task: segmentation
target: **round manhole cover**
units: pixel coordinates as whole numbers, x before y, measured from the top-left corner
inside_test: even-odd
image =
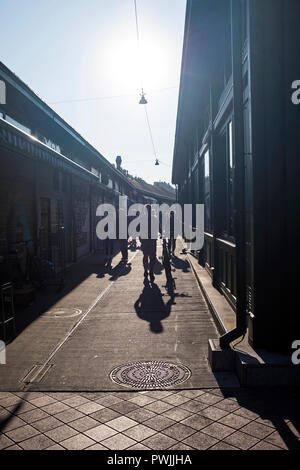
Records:
[[[70,307],[58,307],[47,311],[47,315],[60,318],[66,318],[75,317],[81,314],[82,314],[82,310],[78,308]]]
[[[191,376],[191,371],[185,366],[181,364],[167,361],[140,361],[137,362],[121,365],[113,369],[110,374],[110,377],[112,381],[120,385],[127,387],[145,389],[159,389],[177,385],[187,381]]]

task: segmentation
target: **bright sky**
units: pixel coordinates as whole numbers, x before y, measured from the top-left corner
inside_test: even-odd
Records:
[[[164,163],[155,167],[155,159],[147,125],[144,107],[138,104],[141,85],[139,66],[134,7],[134,0],[0,0],[1,35],[0,44],[0,59],[111,162],[115,162],[116,155],[122,155],[123,165],[131,174],[140,176],[149,182],[160,180],[170,182],[175,130],[185,14],[186,0],[137,0],[139,18],[143,85],[149,103],[147,108],[158,158]],[[104,99],[51,104],[60,101],[113,96]]]

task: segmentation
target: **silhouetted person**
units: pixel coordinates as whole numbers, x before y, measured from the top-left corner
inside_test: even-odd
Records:
[[[147,204],[145,207],[147,211],[148,219],[148,238],[140,238],[141,244],[141,249],[143,253],[143,259],[144,273],[145,279],[149,272],[150,281],[153,282],[155,278],[154,273],[154,267],[156,260],[156,256],[157,244],[158,232],[156,238],[154,239],[151,238],[151,205]]]
[[[127,263],[128,259],[128,239],[120,239],[120,248],[122,256],[122,262]]]
[[[126,237],[121,239],[119,231],[120,230],[119,223],[119,217],[117,217],[117,236],[119,240],[120,251],[121,251],[122,256],[122,260],[120,260],[124,263],[127,263],[128,259],[128,218],[126,215]],[[123,211],[123,209],[120,209],[120,211]]]
[[[105,244],[105,259],[106,257],[105,263],[108,265],[106,266],[111,266],[113,254],[114,244],[114,240],[109,238],[106,238],[104,242]]]
[[[174,212],[172,211],[170,215],[170,237],[168,241],[168,248],[170,255],[174,255],[175,253],[176,243],[176,239],[174,233]]]

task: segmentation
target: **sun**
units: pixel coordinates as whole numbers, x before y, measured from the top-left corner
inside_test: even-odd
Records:
[[[111,44],[107,52],[107,71],[118,91],[131,90],[139,90],[143,84],[145,91],[162,88],[166,85],[168,66],[168,58],[166,53],[164,53],[164,48],[158,37],[141,42],[139,48],[136,40],[127,38],[120,35],[117,40]]]

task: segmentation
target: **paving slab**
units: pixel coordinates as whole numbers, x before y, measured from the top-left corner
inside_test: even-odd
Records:
[[[49,417],[20,426],[19,417],[13,413],[0,415],[0,450],[120,450],[124,449],[137,450],[273,450],[300,449],[300,423],[298,401],[299,391],[269,389],[264,390],[222,389],[211,388],[205,389],[177,391],[103,392],[88,393],[84,392],[63,393],[45,392],[21,394],[12,393],[8,396],[0,394],[0,400],[11,398],[29,403],[36,403],[36,410],[41,411],[52,406]],[[101,402],[105,404],[101,410],[78,418],[78,410],[74,407],[82,405],[81,397],[89,404]],[[67,406],[64,401],[68,402],[68,409],[57,413],[59,408],[49,404],[49,397],[55,400],[55,404]],[[210,404],[215,402],[216,396],[219,400],[216,405],[224,403],[226,409],[222,409]],[[230,411],[229,403],[235,403],[235,412]],[[186,397],[188,401],[178,402],[176,397]],[[119,407],[120,414],[110,407]],[[164,404],[172,407],[165,412]],[[198,401],[202,396],[206,403]],[[202,406],[197,412],[197,404]],[[269,406],[271,402],[276,411]],[[152,405],[153,411],[147,410]],[[10,407],[11,399],[6,406]],[[17,420],[18,427],[13,424]],[[187,406],[192,411],[186,411]],[[150,397],[151,404],[146,398]],[[250,413],[253,408],[256,412]]]

